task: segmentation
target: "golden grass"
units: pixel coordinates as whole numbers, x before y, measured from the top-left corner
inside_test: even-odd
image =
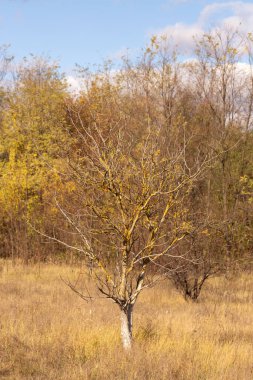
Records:
[[[230,280],[220,278],[211,280],[203,291],[197,304],[188,303],[167,284],[163,283],[156,288],[146,291],[137,302],[134,317],[134,346],[131,354],[125,354],[121,347],[119,329],[119,310],[110,301],[100,299],[91,303],[85,303],[62,283],[59,276],[75,278],[78,269],[65,266],[42,265],[30,267],[12,266],[10,262],[1,261],[0,269],[0,378],[18,380],[41,379],[50,380],[119,379],[214,380],[253,380],[253,278],[248,274],[236,279]]]

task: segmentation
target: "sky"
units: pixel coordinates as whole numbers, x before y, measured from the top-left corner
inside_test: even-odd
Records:
[[[246,32],[253,31],[253,0],[241,1],[175,0],[0,0],[0,44],[10,44],[9,50],[18,60],[32,53],[36,55],[42,55],[59,61],[62,70],[68,74],[73,70],[76,64],[86,66],[100,63],[105,59],[119,59],[128,49],[133,55],[146,44],[153,34],[166,34],[173,37],[173,41],[183,49],[188,49],[192,44],[192,36],[199,36],[204,32],[218,26],[238,27]]]

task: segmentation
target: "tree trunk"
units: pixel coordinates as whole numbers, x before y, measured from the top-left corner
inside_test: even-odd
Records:
[[[122,344],[124,349],[126,350],[130,350],[132,345],[132,332],[133,312],[133,305],[128,305],[127,308],[121,309],[121,330]]]

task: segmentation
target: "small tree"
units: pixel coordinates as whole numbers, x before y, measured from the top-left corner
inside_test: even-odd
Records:
[[[134,306],[142,290],[152,285],[158,279],[152,276],[160,271],[158,263],[161,257],[171,257],[171,251],[188,233],[191,227],[181,216],[187,211],[183,201],[187,194],[187,190],[203,168],[204,164],[191,172],[185,170],[184,146],[175,142],[173,147],[173,133],[178,133],[182,127],[180,117],[175,121],[173,127],[168,132],[168,121],[165,117],[160,104],[160,99],[154,91],[154,84],[159,76],[152,65],[153,53],[145,52],[143,63],[133,68],[128,65],[112,78],[107,71],[87,79],[87,89],[78,99],[67,104],[68,114],[73,142],[69,155],[64,178],[72,181],[74,190],[70,202],[63,204],[57,203],[60,212],[75,232],[75,238],[61,242],[81,253],[86,263],[92,268],[92,275],[100,292],[119,306],[121,313],[121,330],[123,347],[127,349],[131,348]],[[85,298],[73,284],[68,282],[69,286],[80,295]],[[60,241],[56,234],[52,239]]]
[[[194,229],[181,244],[177,248],[179,258],[180,256],[180,252],[187,252],[187,260],[183,261],[176,258],[167,266],[167,276],[182,294],[186,300],[197,301],[204,285],[209,278],[220,275],[224,273],[225,263],[225,255],[222,242],[222,233],[216,227],[211,225],[208,226],[204,225]]]

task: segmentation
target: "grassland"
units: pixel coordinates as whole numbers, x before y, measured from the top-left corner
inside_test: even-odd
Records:
[[[202,293],[199,302],[195,304],[187,303],[175,290],[165,283],[143,293],[136,305],[134,320],[134,346],[131,353],[125,354],[121,347],[119,329],[119,310],[110,301],[99,299],[90,303],[85,303],[62,283],[59,276],[76,278],[79,269],[63,265],[14,266],[9,262],[1,261],[0,269],[0,378],[17,380],[42,379],[48,380],[123,379],[210,380],[253,380],[253,276],[245,275],[231,279],[220,278],[211,280]]]

